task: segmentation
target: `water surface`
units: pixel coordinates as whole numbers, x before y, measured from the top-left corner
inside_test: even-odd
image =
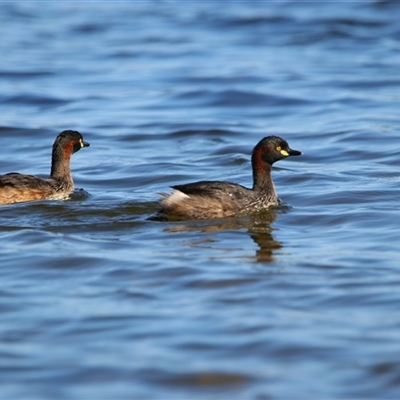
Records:
[[[92,146],[73,155],[72,168],[77,190],[68,201],[46,201],[8,206],[0,208],[0,279],[0,397],[10,399],[150,399],[389,398],[398,398],[400,389],[399,332],[399,191],[400,4],[381,1],[337,3],[253,2],[175,2],[4,2],[0,3],[0,107],[0,171],[48,175],[51,146],[57,134],[64,129],[77,129]],[[158,193],[168,191],[171,185],[204,179],[227,180],[251,186],[250,154],[253,147],[264,135],[280,135],[304,155],[277,163],[272,174],[283,205],[260,215],[209,221],[160,222],[152,219],[158,209]]]

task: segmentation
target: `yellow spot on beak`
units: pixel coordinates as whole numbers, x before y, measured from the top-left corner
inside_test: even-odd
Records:
[[[280,152],[282,155],[287,157],[288,155],[289,157],[289,153],[285,150],[283,149],[281,150],[280,151]]]
[[[84,147],[83,141],[84,140],[80,139],[79,142],[81,146],[81,148]]]

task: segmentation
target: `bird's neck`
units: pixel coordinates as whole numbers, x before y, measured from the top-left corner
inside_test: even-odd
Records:
[[[63,150],[59,149],[54,149],[52,156],[52,162],[51,169],[50,178],[58,180],[61,180],[65,182],[73,185],[72,175],[70,169],[70,160],[72,153],[68,148]]]
[[[253,190],[270,194],[276,197],[276,193],[274,184],[271,176],[272,166],[268,164],[264,163],[262,165],[258,164],[253,165]]]

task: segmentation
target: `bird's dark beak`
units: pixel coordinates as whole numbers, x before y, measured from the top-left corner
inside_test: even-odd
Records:
[[[80,142],[81,147],[89,147],[90,145],[89,143],[84,141],[81,139]]]
[[[288,149],[288,151],[287,151],[289,156],[297,156],[302,154],[302,152],[296,150]]]

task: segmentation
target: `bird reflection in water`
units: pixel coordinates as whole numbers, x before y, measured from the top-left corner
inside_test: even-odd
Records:
[[[256,252],[256,258],[258,262],[270,262],[274,261],[273,253],[277,250],[282,248],[282,244],[274,239],[272,234],[273,228],[271,227],[272,223],[277,219],[277,213],[271,210],[267,211],[261,212],[256,215],[251,216],[251,225],[248,230],[250,236],[253,240],[260,247]]]
[[[248,216],[237,218],[227,218],[204,221],[199,221],[177,222],[178,225],[166,228],[164,231],[173,233],[186,232],[198,232],[207,233],[212,232],[231,231],[246,230],[251,238],[259,247],[255,255],[257,262],[270,262],[274,261],[274,252],[282,247],[281,243],[275,240],[272,234],[273,229],[271,225],[276,220],[278,213],[274,210],[269,209]],[[188,246],[197,247],[207,244],[207,248],[211,242],[215,242],[215,240],[205,239],[189,242]]]

